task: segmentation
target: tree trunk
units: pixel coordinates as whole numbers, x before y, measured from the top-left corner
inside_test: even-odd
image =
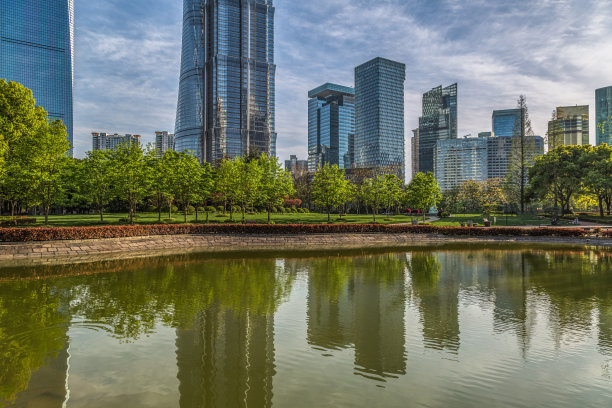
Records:
[[[240,208],[242,208],[242,223],[244,224],[246,223],[245,219],[246,205],[244,205]]]
[[[198,207],[196,204],[195,209],[195,221],[197,224],[198,220]]]
[[[158,222],[161,222],[161,216],[162,212],[161,205],[161,200],[158,200]]]
[[[271,212],[269,206],[267,209],[268,220],[268,224],[270,224],[271,220]]]
[[[604,213],[604,209],[603,198],[600,194],[600,196],[598,196],[599,208],[600,212],[600,216],[603,218],[605,216]]]
[[[50,208],[49,206],[45,206],[44,208],[45,222],[45,226],[48,226],[48,217]]]
[[[331,209],[328,205],[327,209],[328,221],[329,224],[331,221]]]
[[[188,207],[188,205],[186,205],[184,209],[184,223],[187,223]]]
[[[104,212],[103,211],[103,207],[101,207],[99,208],[100,218],[100,219],[101,224],[104,220],[104,215],[103,217]]]
[[[376,223],[376,210],[374,207],[372,210],[373,220],[373,222]]]
[[[206,215],[206,219],[205,221],[207,225],[209,222],[209,212],[207,211],[205,211]]]

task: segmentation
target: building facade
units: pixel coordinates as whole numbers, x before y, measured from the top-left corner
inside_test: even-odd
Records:
[[[488,178],[488,147],[486,138],[465,138],[463,139],[455,139],[441,140],[437,142],[434,157],[434,174],[442,192],[461,185],[466,181],[471,180],[482,182]]]
[[[300,174],[309,171],[308,164],[308,160],[298,160],[297,155],[291,155],[289,160],[285,160],[285,170],[290,172],[293,176],[294,175]]]
[[[457,139],[458,115],[457,117],[458,87],[456,83],[445,88],[439,86],[423,94],[422,105],[422,115],[419,119],[419,172],[434,172],[434,152],[438,141]]]
[[[598,146],[604,143],[612,146],[612,86],[604,88],[596,89],[596,117],[597,121],[596,134],[596,143]]]
[[[557,107],[556,112],[556,119],[548,122],[548,139],[549,151],[559,146],[566,145],[589,145],[589,105],[582,106]]]
[[[419,141],[420,137],[419,130],[418,128],[412,130],[413,134],[411,141],[411,175],[413,179],[419,171]]]
[[[202,161],[214,162],[225,157],[237,157],[255,151],[276,156],[275,107],[274,21],[275,9],[271,0],[184,0],[184,12],[181,69],[175,131],[176,149],[180,151],[190,151]]]
[[[130,134],[120,135],[116,133],[114,134],[109,134],[102,132],[92,132],[92,151],[105,150],[115,150],[119,146],[125,144],[131,145],[134,144],[140,144],[141,135],[134,135]]]
[[[493,137],[507,137],[520,136],[521,122],[521,109],[510,109],[506,110],[494,110],[492,116],[492,121]]]
[[[308,113],[308,165],[309,171],[314,172],[321,166],[327,163],[331,165],[335,164],[344,169],[351,169],[353,162],[353,153],[350,148],[354,144],[355,126],[355,100],[353,88],[327,83],[309,92]]]
[[[488,149],[487,158],[488,178],[492,178],[505,179],[510,171],[513,163],[520,163],[521,137],[492,137],[487,139],[487,147]],[[524,141],[525,157],[529,167],[535,162],[535,158],[544,154],[544,139],[540,136],[526,136]]]
[[[32,90],[36,103],[47,111],[50,118],[62,120],[67,129],[69,143],[73,145],[73,75],[74,45],[74,23],[73,0],[1,0],[0,5],[0,79],[18,82]]]
[[[406,68],[405,64],[378,57],[355,68],[355,142],[354,146],[355,166],[359,168],[370,168],[395,173],[403,179],[405,172],[404,110],[404,85],[406,77]]]
[[[156,136],[155,143],[156,150],[159,157],[162,157],[166,152],[175,150],[175,139],[174,134],[169,133],[166,131],[159,131],[155,132]]]

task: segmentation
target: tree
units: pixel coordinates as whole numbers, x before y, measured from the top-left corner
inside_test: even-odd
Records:
[[[161,222],[161,215],[164,204],[168,205],[169,219],[172,219],[172,208],[174,197],[170,190],[173,174],[167,155],[165,154],[160,158],[156,151],[150,150],[146,156],[147,171],[150,175],[150,191],[153,205],[156,207],[158,214],[158,222]]]
[[[87,153],[87,157],[83,160],[81,168],[80,177],[81,192],[88,198],[100,215],[100,221],[104,222],[104,208],[116,194],[114,180],[115,182],[115,172],[119,170],[116,169],[108,151],[92,151]]]
[[[505,195],[503,189],[503,180],[495,178],[497,179],[488,179],[482,182],[482,189],[483,193],[482,204],[482,208],[484,213],[489,215],[502,208],[506,202]]]
[[[176,198],[183,208],[184,222],[186,223],[190,204],[199,199],[199,186],[202,181],[202,174],[203,170],[196,157],[188,153],[182,152],[168,151],[165,156],[165,161],[168,165],[168,169],[171,173],[171,179],[168,190],[171,195]]]
[[[437,205],[441,198],[440,188],[434,176],[431,172],[426,173],[417,173],[405,190],[408,203],[412,207],[423,211],[423,220],[425,220],[425,215],[429,209]]]
[[[372,208],[373,222],[376,222],[376,216],[380,207],[386,202],[386,188],[384,176],[378,176],[374,178],[367,179],[362,183],[361,192],[364,202]]]
[[[233,220],[233,206],[236,200],[236,183],[238,176],[237,167],[234,161],[223,159],[218,165],[215,172],[215,180],[216,192],[224,201],[224,215],[229,203],[230,213],[230,220]]]
[[[202,166],[201,177],[199,183],[196,187],[197,187],[197,192],[196,192],[199,202],[206,206],[211,198],[214,192],[214,184],[212,167],[209,163],[205,162]],[[210,222],[209,221],[209,212],[205,210],[206,216],[206,223]],[[196,223],[198,220],[198,206],[196,206]]]
[[[484,195],[483,186],[475,180],[467,180],[460,185],[459,190],[459,199],[463,208],[466,213],[476,214],[482,212],[483,208],[483,201]]]
[[[258,199],[260,194],[260,190],[262,173],[258,160],[247,160],[249,156],[245,157],[236,157],[233,162],[236,170],[235,188],[233,194],[235,195],[236,201],[240,205],[242,216],[242,222],[245,223],[245,217],[246,209],[249,205],[253,205]]]
[[[114,173],[114,182],[117,187],[118,197],[126,201],[129,211],[128,215],[129,223],[133,225],[137,205],[141,203],[149,190],[150,176],[145,160],[145,153],[139,144],[122,144],[110,153],[112,159],[117,169]]]
[[[344,170],[339,168],[335,164],[331,166],[327,162],[324,166],[319,168],[312,181],[312,194],[315,205],[325,209],[328,216],[328,222],[331,222],[331,212],[333,208],[342,205],[346,199],[346,190],[349,184],[345,177]]]
[[[439,204],[439,209],[451,213],[459,213],[463,212],[463,208],[461,204],[460,195],[460,186],[456,186],[443,192],[441,200]]]
[[[268,224],[271,220],[271,214],[272,208],[283,204],[285,197],[290,196],[295,193],[293,178],[289,172],[283,170],[276,157],[269,156],[263,153],[259,159],[259,165],[261,170],[260,201],[261,205],[265,206],[268,216]]]
[[[383,176],[384,178],[384,192],[385,190],[384,199],[384,205],[388,213],[392,209],[397,207],[402,198],[403,190],[403,183],[397,175],[393,174],[387,174]]]
[[[610,214],[610,203],[612,199],[612,146],[604,144],[599,146],[586,148],[586,162],[584,167],[586,175],[582,181],[586,190],[597,198],[600,216],[604,218],[604,204],[606,204],[608,214]]]

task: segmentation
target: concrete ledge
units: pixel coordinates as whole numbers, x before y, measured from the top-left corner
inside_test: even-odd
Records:
[[[27,265],[76,263],[193,253],[264,250],[323,250],[392,247],[423,246],[442,243],[530,243],[586,245],[612,248],[612,239],[608,238],[503,237],[457,237],[434,234],[345,233],[340,234],[235,235],[231,234],[185,235],[120,238],[88,240],[34,242],[22,243],[0,243],[0,267]]]

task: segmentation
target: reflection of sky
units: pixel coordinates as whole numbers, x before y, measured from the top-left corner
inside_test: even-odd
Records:
[[[527,94],[535,133],[544,136],[551,110],[560,105],[589,104],[594,118],[594,89],[612,85],[610,75],[612,39],[612,9],[606,0],[522,0],[512,1],[404,0],[366,1],[312,0],[306,1],[276,0],[277,125],[279,157],[284,160],[292,153],[306,159],[307,143],[307,91],[325,82],[353,85],[353,67],[378,55],[407,63],[406,100],[406,130],[418,126],[422,93],[436,86],[459,82],[459,135],[491,130],[491,110],[513,108],[519,93]],[[175,0],[144,1],[99,0],[77,2],[75,11],[76,27],[75,152],[80,157],[91,147],[90,132],[94,130],[144,134],[144,142],[152,141],[155,130],[173,130],[177,97],[181,42],[182,2]],[[591,120],[593,139],[595,123]]]

